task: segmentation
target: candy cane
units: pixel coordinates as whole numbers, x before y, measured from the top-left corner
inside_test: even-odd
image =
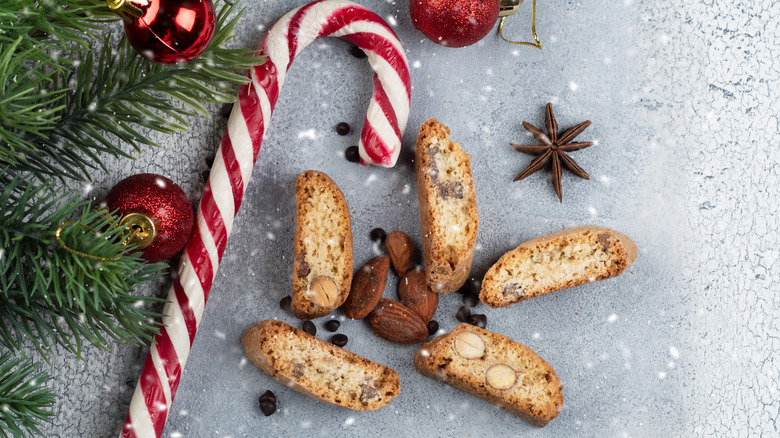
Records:
[[[297,54],[316,39],[330,35],[351,41],[365,52],[374,71],[374,89],[359,144],[362,164],[392,167],[397,159],[408,117],[411,91],[408,65],[404,51],[396,35],[378,15],[363,6],[344,0],[319,0],[290,11],[271,28],[261,44],[259,54],[269,56],[266,62],[250,70],[251,83],[241,87],[213,165],[196,216],[196,226],[182,256],[177,275],[168,294],[169,303],[164,308],[163,326],[147,356],[121,433],[123,437],[160,437],[194,339],[213,280],[260,148],[265,132],[287,72]]]

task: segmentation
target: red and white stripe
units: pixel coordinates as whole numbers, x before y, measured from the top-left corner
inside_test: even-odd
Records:
[[[197,211],[195,227],[179,264],[177,275],[169,292],[160,334],[156,336],[146,359],[121,433],[121,437],[160,437],[196,333],[211,286],[253,169],[263,138],[287,72],[297,54],[317,38],[331,36],[342,38],[354,43],[365,52],[374,71],[374,89],[359,144],[361,163],[393,167],[400,152],[401,140],[408,119],[411,89],[408,64],[400,41],[381,17],[363,6],[344,0],[319,0],[290,11],[271,28],[261,44],[259,54],[269,56],[266,62],[250,70],[251,83],[241,87]]]

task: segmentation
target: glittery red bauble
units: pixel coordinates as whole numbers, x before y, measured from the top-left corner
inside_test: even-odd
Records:
[[[153,62],[163,64],[176,64],[189,61],[201,54],[207,49],[214,35],[216,24],[214,5],[211,0],[146,0],[147,4],[137,0],[125,0],[129,5],[121,11],[126,11],[125,32],[130,43],[142,56]],[[129,15],[134,9],[136,17]]]
[[[150,218],[155,226],[155,237],[148,246],[140,250],[143,258],[150,262],[156,262],[168,259],[178,253],[185,245],[191,233],[194,221],[193,209],[183,190],[171,180],[163,176],[152,174],[139,174],[127,178],[116,184],[109,192],[106,198],[106,205],[111,212],[117,210],[120,217],[133,213],[140,213]]]
[[[413,25],[432,41],[438,44],[449,47],[463,47],[476,43],[489,33],[497,21],[500,8],[500,0],[410,0],[410,12]]]

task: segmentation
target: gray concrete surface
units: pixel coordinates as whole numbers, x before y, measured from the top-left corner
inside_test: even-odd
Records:
[[[412,67],[413,103],[399,166],[391,170],[356,166],[343,159],[344,148],[357,143],[358,133],[339,138],[331,128],[345,120],[359,133],[372,86],[369,64],[349,56],[349,44],[335,39],[321,40],[300,55],[289,74],[213,288],[165,432],[165,437],[380,436],[636,436],[780,436],[780,302],[778,295],[780,98],[780,3],[770,0],[743,1],[683,0],[673,3],[645,1],[539,2],[538,27],[544,51],[504,44],[494,33],[470,48],[446,49],[429,42],[411,26],[406,1],[365,0],[365,4],[391,20],[405,46]],[[279,385],[245,359],[240,338],[245,329],[268,317],[299,324],[277,304],[290,291],[295,175],[310,168],[325,171],[342,187],[352,212],[356,267],[376,254],[367,235],[373,226],[406,231],[420,244],[419,220],[411,160],[417,126],[431,116],[452,127],[452,136],[471,154],[481,218],[473,275],[478,279],[503,252],[528,239],[582,223],[606,226],[628,233],[640,248],[638,261],[621,277],[526,301],[506,309],[477,308],[488,315],[488,328],[527,344],[553,365],[563,382],[565,405],[559,417],[541,430],[485,402],[416,374],[410,362],[416,347],[391,344],[373,336],[363,321],[345,321],[340,332],[349,335],[348,349],[397,369],[402,381],[402,393],[389,407],[373,413],[354,412],[317,403]],[[51,365],[57,397],[56,417],[46,431],[52,437],[109,437],[118,435],[147,348],[118,346],[110,353],[87,348],[84,363],[62,352]],[[165,148],[145,151],[136,161],[109,161],[111,175],[97,175],[91,194],[99,199],[119,179],[141,172],[162,173],[180,183],[195,204],[200,196],[205,158],[217,148],[225,123],[214,107],[214,119],[193,119],[191,132],[159,139]],[[557,202],[548,175],[540,172],[517,184],[511,181],[532,159],[513,150],[507,143],[529,141],[520,121],[543,125],[543,106],[552,101],[561,128],[589,119],[594,123],[580,137],[599,144],[571,155],[591,176],[590,182],[563,174],[564,203]],[[273,21],[300,1],[246,1],[247,11],[239,24],[235,47],[255,47]],[[460,296],[444,296],[436,318],[445,330],[453,329]],[[530,2],[507,23],[507,33],[518,38],[529,37]],[[278,394],[280,413],[265,418],[257,407],[257,397],[268,388]],[[167,285],[155,283],[138,293],[165,296]],[[392,280],[385,294],[394,298],[396,279]]]

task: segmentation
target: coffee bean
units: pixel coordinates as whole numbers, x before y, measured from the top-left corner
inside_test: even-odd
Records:
[[[350,50],[350,54],[354,57],[360,59],[366,58],[367,56],[365,52],[357,46],[353,45]]]
[[[458,310],[455,315],[457,320],[461,322],[468,322],[471,315],[471,313],[470,308],[466,306],[461,306]]]
[[[465,295],[466,294],[474,294],[479,295],[481,286],[479,282],[472,279],[467,281],[457,292]]]
[[[316,336],[317,330],[315,324],[311,321],[305,321],[303,324],[303,330],[307,333],[313,336]]]
[[[331,320],[327,322],[326,322],[324,326],[328,331],[333,332],[337,331],[338,330],[340,326],[340,322],[337,320]]]
[[[214,162],[216,158],[216,155],[212,153],[205,157],[205,162],[207,166],[210,169],[212,167]]]
[[[336,125],[336,131],[338,135],[344,136],[350,133],[351,129],[349,124],[345,122],[341,122]]]
[[[279,303],[281,309],[289,311],[290,309],[291,304],[292,300],[291,296],[288,295],[281,299]]]
[[[220,115],[225,118],[229,118],[233,108],[233,103],[225,103],[220,109]]]
[[[347,343],[348,342],[348,338],[346,335],[342,334],[336,334],[331,337],[331,338],[330,342],[335,345],[340,347],[344,347]]]
[[[349,146],[345,151],[345,157],[349,162],[356,163],[360,162],[359,150],[358,146]]]
[[[478,295],[472,293],[468,293],[463,295],[463,303],[465,306],[472,307],[472,308],[477,306],[480,301]]]
[[[260,401],[259,404],[261,410],[265,416],[269,416],[276,412],[277,408],[277,406],[275,402],[267,401]]]
[[[386,233],[384,229],[380,228],[375,228],[371,230],[370,234],[370,238],[372,241],[382,243],[385,239],[387,234]]]
[[[270,390],[266,390],[259,398],[259,402],[268,401],[274,403],[276,403],[277,400],[275,394]]]
[[[431,320],[427,325],[429,336],[431,336],[438,332],[439,328],[439,323],[435,320]]]
[[[468,320],[469,324],[482,328],[486,328],[487,320],[486,315],[482,314],[474,314],[470,316]]]

